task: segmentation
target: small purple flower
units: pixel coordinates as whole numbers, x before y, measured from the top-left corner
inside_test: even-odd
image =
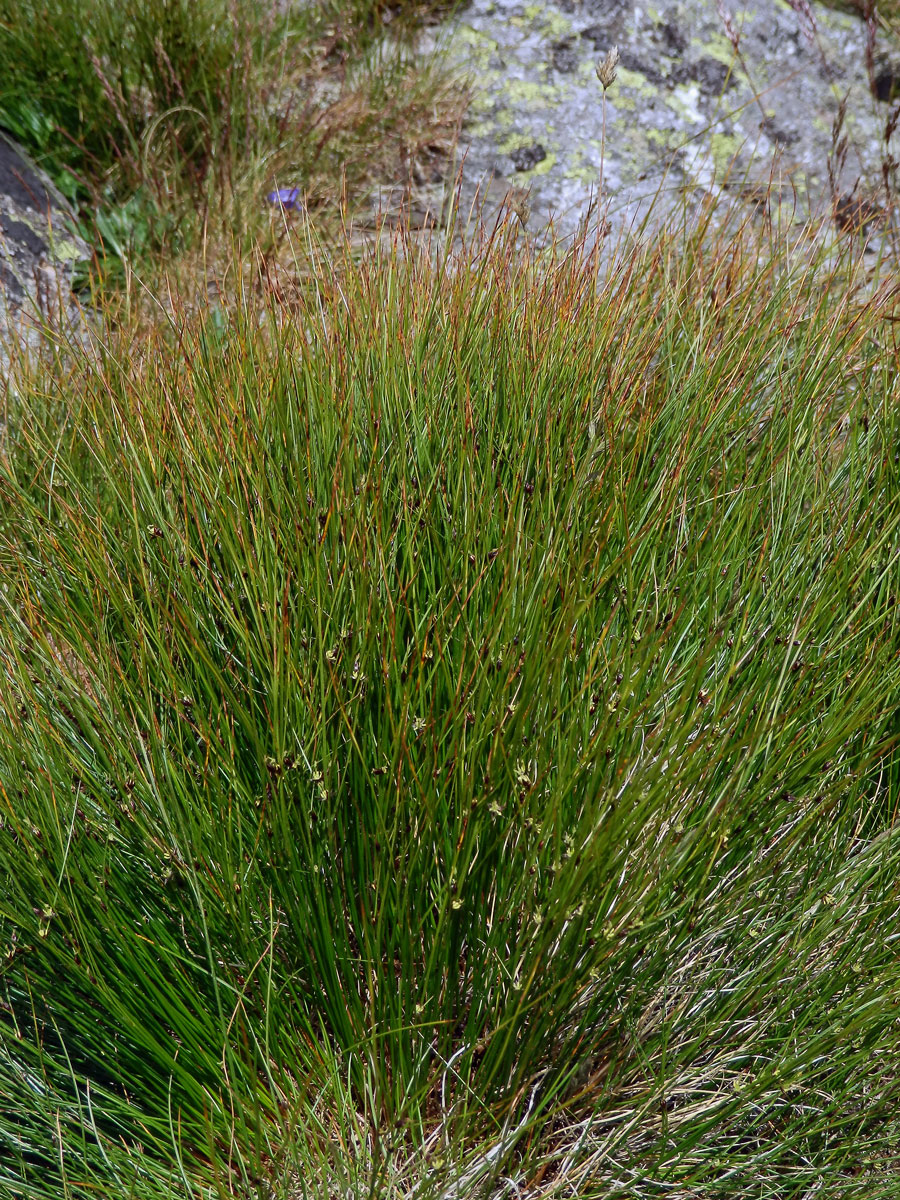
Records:
[[[280,188],[268,194],[267,199],[269,203],[281,205],[284,209],[293,210],[301,209],[302,205],[300,199],[300,190],[297,186],[290,188]]]

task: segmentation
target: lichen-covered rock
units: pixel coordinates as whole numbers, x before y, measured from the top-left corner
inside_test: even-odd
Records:
[[[846,214],[858,198],[878,214],[888,209],[882,166],[896,148],[885,142],[885,126],[897,93],[890,68],[877,60],[871,81],[866,65],[866,25],[860,18],[813,3],[814,28],[783,0],[722,0],[672,0],[656,5],[608,0],[470,0],[446,31],[452,55],[467,71],[475,89],[460,148],[465,198],[477,185],[496,200],[514,187],[530,187],[531,228],[553,221],[561,233],[575,232],[601,182],[611,225],[634,223],[658,194],[657,208],[680,204],[685,194],[732,194],[794,223],[815,212],[831,214],[841,200]],[[602,132],[602,91],[595,73],[596,60],[615,44],[621,55],[618,77],[607,93],[605,145]],[[842,110],[846,154],[834,127]]]
[[[0,377],[5,374],[11,354],[21,346],[34,346],[39,343],[42,326],[60,327],[77,323],[79,315],[71,293],[72,272],[76,264],[89,258],[90,250],[86,243],[73,232],[71,208],[63,196],[17,144],[0,131]]]

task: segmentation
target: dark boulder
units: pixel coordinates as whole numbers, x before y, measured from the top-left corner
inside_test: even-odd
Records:
[[[58,327],[79,319],[71,288],[73,269],[91,256],[89,247],[74,231],[73,212],[65,198],[20,146],[0,130],[0,376],[4,373],[14,346],[35,345],[40,337],[40,329],[49,325]]]

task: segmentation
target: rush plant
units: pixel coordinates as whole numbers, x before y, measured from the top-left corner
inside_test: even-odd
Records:
[[[898,1166],[898,908],[900,489],[897,352],[889,296],[846,285],[854,264],[741,232],[717,235],[711,221],[611,257],[523,255],[509,225],[463,253],[396,243],[310,267],[288,306],[251,301],[162,328],[135,353],[115,332],[16,383],[5,404],[0,477],[0,1193],[34,1200],[73,1196],[410,1197],[895,1196]]]

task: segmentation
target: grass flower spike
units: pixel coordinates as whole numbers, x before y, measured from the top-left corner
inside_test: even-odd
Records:
[[[598,186],[598,195],[602,196],[605,153],[607,115],[606,110],[606,92],[615,80],[620,57],[617,46],[613,46],[608,51],[605,57],[597,63],[595,71],[603,89],[602,104],[601,150],[600,167]],[[600,216],[598,229],[604,228],[604,221]]]
[[[613,46],[607,53],[604,59],[598,62],[596,68],[596,73],[605,93],[615,80],[620,57],[617,46]]]

